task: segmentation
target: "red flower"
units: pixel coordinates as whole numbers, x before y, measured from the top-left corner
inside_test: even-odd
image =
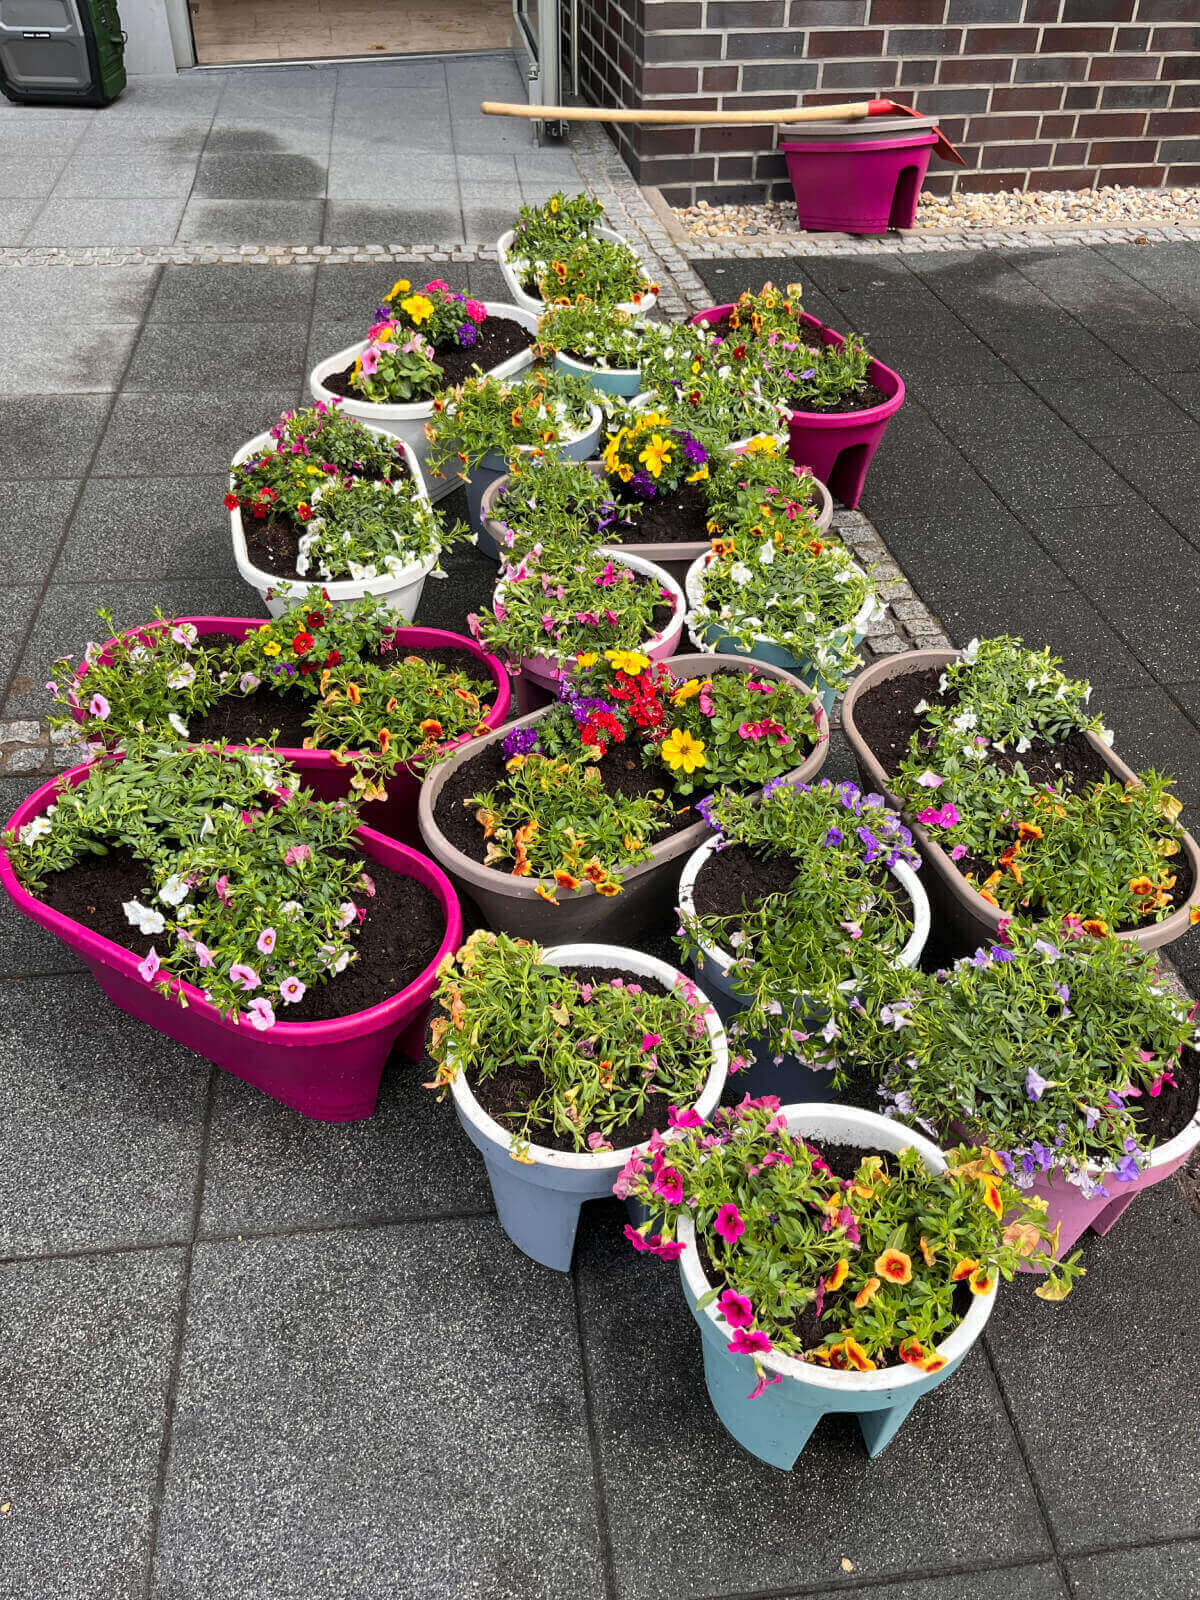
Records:
[[[260,503],[255,503],[252,508],[254,517],[258,519],[263,519],[266,515],[266,506]]]
[[[326,668],[331,668],[339,664],[342,658],[337,650],[331,650],[326,657],[324,663]]]
[[[308,628],[314,630],[319,630],[324,624],[326,619],[323,613],[319,612],[311,612],[306,615],[305,621]]]
[[[299,672],[301,676],[307,675],[316,670],[316,664],[310,661],[300,663]]]
[[[312,635],[306,632],[300,632],[293,639],[292,644],[294,652],[298,655],[305,655],[312,649],[314,642]]]
[[[746,352],[746,347],[743,343],[733,347],[731,354],[738,360],[744,359]]]
[[[239,504],[237,496],[231,492],[226,494],[224,501],[225,507],[230,510],[237,508]]]
[[[305,502],[300,502],[296,508],[296,514],[299,520],[306,522],[311,519],[313,513],[310,505]]]

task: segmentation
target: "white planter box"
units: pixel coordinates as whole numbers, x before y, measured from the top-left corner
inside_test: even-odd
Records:
[[[430,478],[425,465],[428,446],[424,425],[433,414],[433,399],[403,403],[385,403],[337,396],[324,385],[326,378],[349,367],[369,345],[371,340],[365,339],[316,364],[309,377],[309,389],[314,398],[329,405],[335,403],[348,416],[405,441],[413,452],[429,485],[431,501],[437,502],[458,487],[458,480]],[[516,322],[535,336],[537,331],[537,315],[519,306],[506,303],[483,302],[488,314]],[[533,349],[526,349],[489,369],[489,375],[506,380],[534,364]]]
[[[498,263],[516,305],[538,316],[546,310],[546,302],[539,296],[530,295],[521,286],[521,274],[513,263],[521,259],[510,254],[514,240],[514,230],[510,229],[501,236],[497,243]],[[657,302],[657,293],[649,292],[642,296],[640,303],[620,302],[618,307],[635,315],[647,313]],[[629,241],[613,230],[597,226],[592,232],[591,237],[628,245]]]
[[[427,577],[439,560],[437,552],[399,573],[362,581],[348,580],[322,583],[332,604],[348,604],[370,594],[386,600],[395,617],[412,622]],[[240,575],[258,594],[271,617],[282,615],[294,597],[302,595],[321,579],[284,577],[259,569],[249,558],[240,506],[229,512],[234,558]],[[371,432],[397,438],[412,476],[418,498],[429,505],[429,493],[414,453],[407,441],[379,427],[372,427]],[[269,431],[256,436],[240,448],[233,459],[234,467],[253,456],[277,447]]]

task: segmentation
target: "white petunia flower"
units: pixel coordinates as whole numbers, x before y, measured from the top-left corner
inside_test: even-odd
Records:
[[[161,912],[145,906],[134,900],[124,902],[122,908],[129,923],[146,935],[160,934],[165,928],[165,919]]]

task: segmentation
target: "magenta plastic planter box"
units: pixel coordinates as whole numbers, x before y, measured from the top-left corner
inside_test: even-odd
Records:
[[[879,234],[891,228],[913,228],[920,191],[937,138],[937,133],[919,130],[885,139],[810,141],[781,141],[796,201],[798,227],[810,231],[839,231],[857,234]]]
[[[138,975],[138,956],[40,902],[20,886],[5,850],[0,847],[0,881],[21,913],[54,935],[81,957],[108,998],[121,1009],[304,1116],[330,1122],[360,1120],[373,1114],[383,1068],[393,1047],[416,1059],[423,1053],[425,1030],[438,964],[461,944],[462,924],[458,900],[447,876],[430,859],[364,826],[353,835],[364,856],[397,873],[416,879],[437,897],[446,921],[445,935],[435,958],[410,985],[372,1008],[329,1021],[292,1023],[280,1022],[261,1034],[246,1023],[228,1021],[193,985],[180,981],[174,987],[188,1001],[186,1010],[176,998],[163,995]],[[7,826],[21,828],[53,803],[60,783],[51,779],[18,807]],[[65,774],[66,783],[77,785],[91,769],[82,765]]]
[[[891,418],[904,402],[906,388],[900,376],[877,360],[872,360],[867,373],[868,380],[887,397],[883,403],[860,411],[839,413],[792,410],[789,417],[790,455],[795,464],[808,467],[850,509],[859,504],[869,465]],[[698,312],[691,320],[694,324],[718,324],[728,317],[734,306],[725,304]],[[825,344],[841,344],[844,337],[805,312],[800,321],[820,334]]]
[[[362,805],[359,814],[365,826],[414,846],[421,844],[417,818],[417,800],[422,776],[412,764],[404,763],[387,781],[387,799]],[[509,677],[499,658],[486,652],[470,637],[439,629],[408,627],[396,631],[408,654],[439,648],[460,649],[473,655],[492,678],[496,692],[495,704],[484,720],[490,730],[498,727],[508,718],[512,691]],[[324,801],[350,798],[352,768],[338,765],[331,752],[277,746],[277,754],[297,769],[306,787]],[[255,630],[272,624],[270,620],[211,616],[170,618],[173,623],[191,623],[201,636],[220,632],[242,639]],[[440,760],[470,736],[440,744],[434,758]],[[148,624],[129,632],[145,635],[158,624]],[[108,640],[100,661],[109,665]],[[86,675],[82,667],[75,675],[79,686]],[[72,712],[77,722],[83,722],[82,708]]]

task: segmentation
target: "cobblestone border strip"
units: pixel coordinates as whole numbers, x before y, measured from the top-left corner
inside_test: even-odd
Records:
[[[469,263],[496,260],[495,244],[424,243],[356,246],[294,245],[244,245],[234,248],[212,245],[153,247],[120,246],[108,247],[0,247],[0,269],[28,267],[114,267],[156,265],[209,265],[222,264],[272,266],[306,264],[386,263],[416,261]]]
[[[864,256],[971,251],[1053,248],[1114,243],[1152,244],[1165,242],[1200,241],[1200,226],[1144,227],[1042,228],[996,230],[976,229],[863,237],[834,233],[815,235],[770,234],[751,240],[730,233],[726,239],[682,240],[676,246],[690,260],[771,258],[781,256]]]

